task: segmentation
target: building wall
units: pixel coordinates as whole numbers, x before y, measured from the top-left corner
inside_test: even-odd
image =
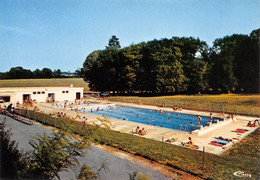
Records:
[[[10,89],[4,88],[0,88],[0,93],[3,97],[4,93],[4,91],[8,90],[10,98],[10,102],[12,103],[16,103],[18,101],[21,103],[23,103],[23,99],[25,94],[29,95],[29,98],[38,102],[46,102],[49,94],[54,94],[54,100],[57,101],[66,101],[64,100],[70,101],[74,101],[76,98],[76,93],[80,93],[80,98],[84,97],[83,96],[83,88],[63,87],[47,87],[43,88],[43,87],[36,88],[32,87],[33,88],[16,88]],[[10,92],[12,92],[12,95],[10,95]]]

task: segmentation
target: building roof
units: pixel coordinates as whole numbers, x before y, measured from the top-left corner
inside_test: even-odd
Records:
[[[11,93],[19,91],[45,91],[62,90],[82,90],[82,92],[84,88],[82,87],[1,87],[0,89],[0,93]]]

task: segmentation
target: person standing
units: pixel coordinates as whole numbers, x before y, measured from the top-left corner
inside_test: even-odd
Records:
[[[210,113],[210,122],[212,125],[212,113]]]
[[[85,128],[86,128],[87,118],[83,117],[82,120],[83,123],[82,130]]]
[[[201,118],[198,114],[197,116],[197,121],[199,126],[200,126]]]

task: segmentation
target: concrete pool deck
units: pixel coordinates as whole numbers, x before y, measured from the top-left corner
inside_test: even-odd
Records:
[[[138,123],[124,120],[108,118],[111,123],[111,129],[113,130],[131,134],[136,128],[138,126],[148,131],[147,135],[141,137],[152,139],[158,141],[162,141],[163,136],[164,140],[174,138],[177,140],[171,144],[182,146],[180,142],[187,142],[189,137],[193,138],[193,143],[199,146],[199,150],[203,151],[203,145],[205,148],[205,152],[211,153],[219,155],[234,144],[236,143],[257,129],[257,127],[246,127],[248,121],[254,121],[257,117],[237,116],[234,122],[231,120],[225,120],[225,124],[217,127],[213,127],[200,135],[192,134],[182,131],[165,128],[156,126]],[[46,106],[46,103],[37,104],[37,105],[43,113],[54,113],[61,112],[65,113],[71,117],[75,117],[78,115],[81,117],[85,116],[89,124],[96,123],[100,123],[97,119],[97,115],[82,113],[78,113],[73,110],[65,109],[61,107],[55,107]],[[169,111],[173,112],[173,108],[163,108],[155,106],[140,105],[129,103],[113,102],[113,104],[128,106],[132,106],[140,108],[144,108],[158,110]],[[215,146],[208,143],[215,140],[215,137],[218,137],[221,136],[224,138],[233,139],[232,141],[222,147]],[[182,111],[178,111],[178,113],[182,113],[198,115],[209,116],[210,112],[205,112],[189,110],[183,109]],[[243,133],[231,132],[237,129],[247,129],[247,132]],[[97,108],[101,104],[95,104],[87,106],[90,107]],[[212,113],[214,117],[218,117],[221,115],[218,113]],[[237,138],[240,140],[235,140],[232,138]],[[61,104],[64,102],[57,102]],[[76,120],[81,121],[79,118]]]

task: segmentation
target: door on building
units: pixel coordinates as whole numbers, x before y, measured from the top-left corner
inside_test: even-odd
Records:
[[[76,92],[76,99],[79,100],[81,99],[81,93],[80,92]]]
[[[48,101],[51,102],[55,102],[55,93],[48,93]]]
[[[23,103],[27,104],[31,99],[31,94],[23,94]]]

